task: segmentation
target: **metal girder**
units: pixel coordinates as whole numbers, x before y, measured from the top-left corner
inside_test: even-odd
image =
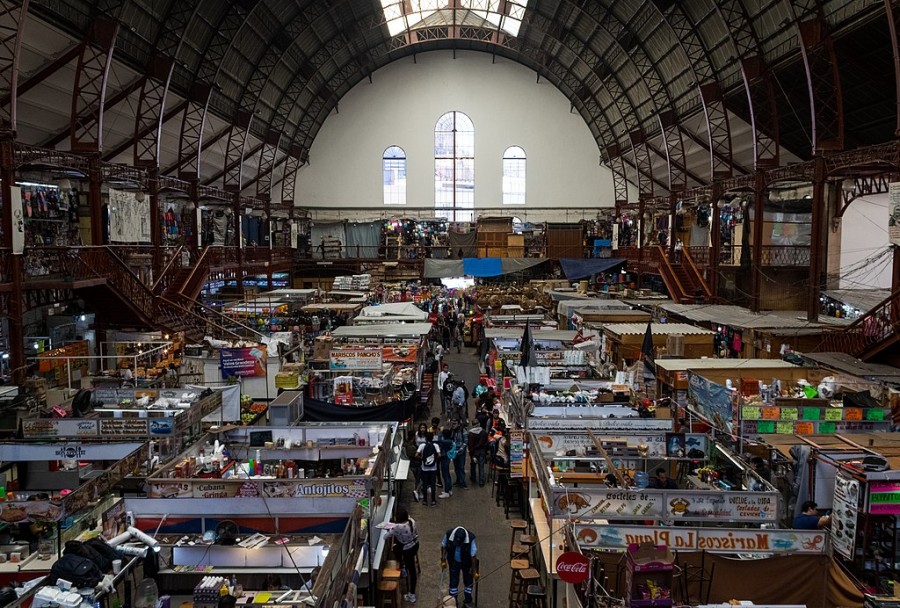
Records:
[[[225,165],[222,170],[203,180],[203,184],[207,185],[213,183],[222,178],[230,171],[235,171],[238,167],[239,160],[234,160],[229,164]],[[257,153],[261,150],[263,144],[259,143],[258,145],[252,146],[248,152],[250,156]],[[228,188],[223,188],[224,191],[230,192],[234,192],[236,191],[234,187],[230,187]],[[232,131],[237,128],[235,126]]]
[[[139,166],[159,166],[160,141],[166,98],[174,68],[174,58],[159,56],[152,59],[148,71],[147,77],[143,83],[135,117],[134,140],[134,165]]]
[[[886,17],[890,35],[894,72],[894,82],[896,106],[895,136],[900,137],[900,3],[895,0],[884,0],[886,12]]]
[[[704,101],[706,122],[710,143],[710,161],[711,179],[717,179],[729,178],[732,174],[733,164],[731,136],[727,110],[721,90],[717,83],[712,83],[700,86],[701,95]]]
[[[668,167],[669,183],[669,191],[677,191],[686,188],[688,174],[682,134],[679,126],[677,117],[674,110],[658,114],[658,117],[661,131],[665,144],[666,158]],[[705,183],[692,174],[691,176],[699,183]]]
[[[263,145],[260,155],[256,181],[256,197],[265,200],[271,200],[271,190],[276,158],[278,150],[283,134],[279,132],[269,132]]]
[[[63,52],[49,63],[45,65],[35,73],[31,74],[24,80],[18,83],[17,90],[17,95],[22,95],[36,86],[42,83],[51,75],[69,63],[79,55],[82,46],[78,44]],[[0,105],[7,105],[11,100],[10,91],[4,91],[0,98]]]
[[[222,130],[215,134],[211,137],[204,140],[204,145],[209,146],[217,142],[226,136],[227,136],[231,128],[230,126],[225,126]],[[168,175],[179,170],[179,169],[191,159],[179,158],[176,162],[161,170],[162,175]],[[183,178],[174,178],[183,181],[190,181]],[[197,179],[196,175],[194,175],[193,179]],[[185,102],[185,108],[187,103]]]
[[[284,204],[292,206],[295,204],[296,182],[299,170],[303,163],[303,151],[299,146],[293,145],[289,151],[285,159],[285,166],[281,180],[282,188],[281,199]]]
[[[741,74],[750,113],[750,125],[754,135],[754,168],[777,166],[779,162],[779,138],[777,105],[775,100],[773,84],[765,61],[761,54],[763,50],[743,2],[736,0],[717,0],[715,4],[716,11],[741,63]]]
[[[835,211],[835,217],[840,218],[842,217],[851,203],[859,197],[877,194],[884,194],[889,192],[889,184],[897,178],[896,173],[892,174],[885,173],[871,176],[862,176],[854,178],[851,189],[841,189],[842,205]]]
[[[680,131],[694,142],[699,145],[705,150],[710,152],[715,156],[717,156],[717,160],[723,162],[728,162],[727,157],[722,156],[721,152],[711,150],[707,142],[698,135],[686,128],[683,124],[679,124]],[[751,173],[748,169],[737,163],[732,160],[730,165],[740,173],[745,175]]]
[[[130,137],[114,147],[104,152],[102,155],[103,160],[108,161],[125,152],[134,145],[134,137]],[[182,101],[167,111],[161,118],[161,125],[173,118],[184,110],[189,103],[186,101]],[[157,128],[156,125],[145,125],[143,129],[138,135],[144,136],[148,134],[152,129]]]
[[[24,0],[20,3],[3,0],[0,4],[0,95],[9,98],[9,103],[0,105],[0,130],[15,132],[16,124],[17,93],[19,69],[19,59],[25,24],[27,17],[29,0]]]
[[[200,178],[203,141],[203,134],[207,109],[211,98],[212,87],[204,83],[199,83],[194,85],[189,95],[188,102],[183,115],[179,143],[179,178],[190,180]]]
[[[644,180],[649,181],[663,189],[666,189],[666,184],[657,178],[653,177],[652,173],[647,173],[645,169],[639,168],[632,159],[627,158],[627,156],[623,156],[622,159],[624,165],[631,169]],[[640,201],[646,202],[655,200],[653,196],[647,196],[640,199]]]
[[[639,197],[646,199],[654,197],[654,181],[650,154],[645,135],[642,131],[638,130],[630,132],[629,136],[632,146],[634,160],[633,164],[638,175],[638,183]]]
[[[106,99],[104,105],[104,109],[108,109],[117,105],[128,98],[131,94],[141,86],[144,80],[143,78],[137,78],[113,95]],[[66,138],[70,137],[70,129],[59,131],[39,144],[42,147],[53,148],[62,143]],[[82,116],[81,120],[86,124],[97,119],[96,114],[89,113]]]
[[[608,162],[612,173],[614,190],[614,201],[616,205],[623,205],[628,203],[628,183],[621,151],[618,144],[613,144],[607,148]]]
[[[224,161],[223,184],[223,189],[227,191],[240,191],[242,187],[242,173],[245,147],[250,131],[252,123],[252,114],[239,110],[228,138],[226,146],[226,152]]]
[[[844,146],[844,124],[842,95],[838,62],[833,43],[827,25],[823,19],[819,18],[799,23],[801,51],[807,73],[810,108],[813,147],[812,151],[814,155],[822,152],[842,150]]]
[[[73,90],[70,123],[70,149],[77,152],[98,152],[102,150],[103,118],[109,69],[111,64],[119,25],[117,21],[105,18],[99,18],[93,21],[87,39],[82,43],[78,60]],[[86,115],[91,116],[87,121],[82,118]]]

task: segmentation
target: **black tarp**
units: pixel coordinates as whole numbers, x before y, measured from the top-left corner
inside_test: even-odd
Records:
[[[305,398],[303,406],[304,410],[302,419],[305,421],[320,422],[380,421],[393,422],[401,422],[408,419],[413,415],[420,398],[420,394],[417,390],[408,400],[391,402],[380,406],[368,407],[360,407],[341,405],[313,399]]]
[[[477,232],[462,233],[451,231],[448,233],[450,244],[450,259],[459,259],[467,257],[477,257],[476,240]]]
[[[881,407],[879,401],[872,397],[868,390],[849,393],[844,393],[843,398],[843,406],[846,407],[871,408],[877,408]]]
[[[567,279],[574,280],[586,278],[598,273],[605,272],[625,263],[626,259],[610,258],[593,258],[589,259],[569,258],[561,258],[559,261],[563,272]]]

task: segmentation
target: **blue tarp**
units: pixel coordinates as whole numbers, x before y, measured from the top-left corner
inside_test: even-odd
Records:
[[[502,262],[501,258],[463,258],[463,264],[464,274],[468,276],[477,277],[493,277],[503,274]]]
[[[625,263],[626,259],[612,258],[594,258],[590,259],[570,258],[561,258],[559,261],[562,268],[563,272],[567,279],[574,280],[586,278],[598,273],[605,272]]]

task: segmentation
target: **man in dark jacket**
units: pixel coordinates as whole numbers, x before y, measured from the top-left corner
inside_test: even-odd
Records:
[[[462,574],[464,585],[464,608],[471,608],[473,604],[473,591],[474,579],[477,568],[477,549],[475,535],[462,526],[458,526],[447,531],[442,538],[441,545],[441,563],[442,569],[449,566],[449,595],[457,598],[460,574]]]
[[[485,468],[486,452],[488,445],[488,440],[487,435],[480,421],[476,421],[469,430],[468,437],[468,452],[470,460],[470,480],[473,484],[477,482],[480,487],[485,486]]]

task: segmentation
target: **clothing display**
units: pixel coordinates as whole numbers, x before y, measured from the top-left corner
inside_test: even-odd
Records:
[[[151,222],[149,196],[141,192],[130,192],[110,188],[108,192],[109,226],[109,237],[111,242],[122,243],[150,243],[150,220]]]

